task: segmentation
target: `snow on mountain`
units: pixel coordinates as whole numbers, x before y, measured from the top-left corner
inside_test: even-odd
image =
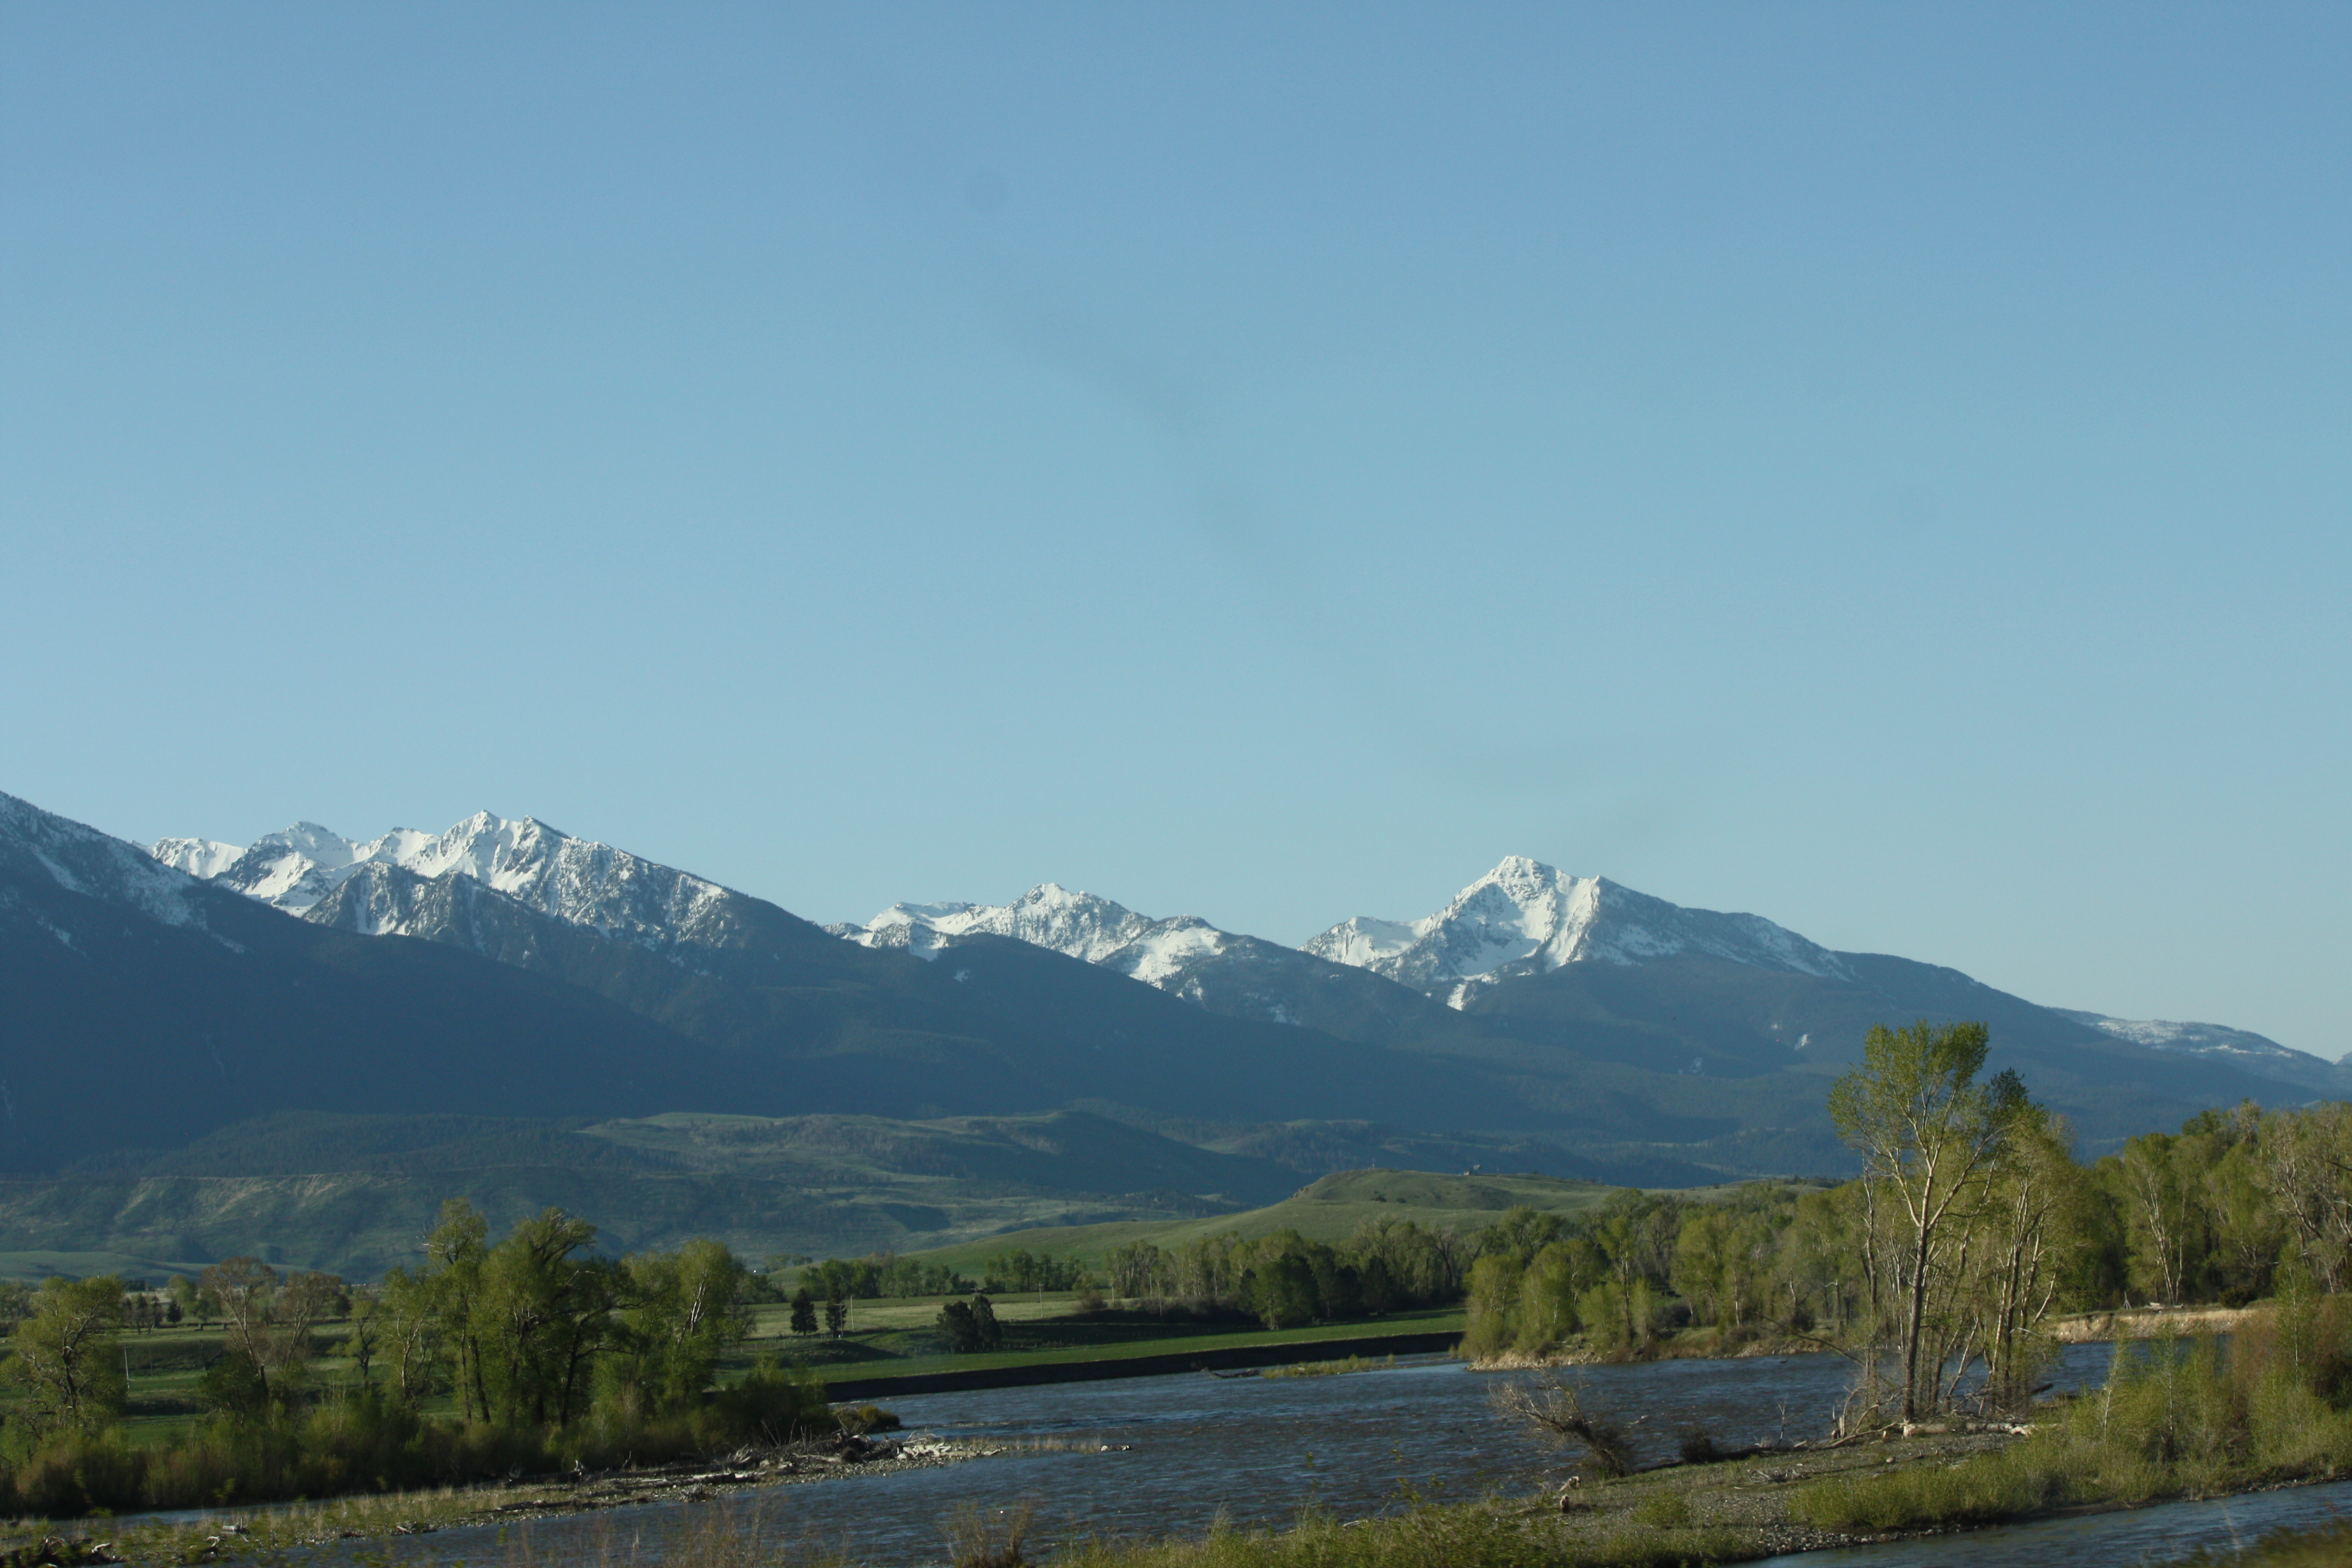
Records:
[[[896,903],[862,926],[848,922],[825,928],[866,947],[906,949],[918,957],[930,958],[960,938],[978,933],[1012,937],[1122,973],[1164,989],[1178,990],[1190,964],[1219,954],[1238,939],[1192,915],[1155,920],[1103,898],[1048,882],[1035,887],[1007,905]]]
[[[2052,1009],[2063,1016],[2140,1046],[2168,1053],[2229,1060],[2257,1072],[2288,1067],[2307,1070],[2330,1068],[2324,1058],[2289,1047],[2255,1033],[2211,1024],[2162,1020],[2130,1020],[2072,1009]]]
[[[10,795],[0,794],[0,868],[48,880],[68,891],[129,907],[168,925],[203,927],[201,883],[185,872],[160,861],[129,843],[43,810]]]
[[[906,947],[926,957],[935,952],[943,940],[981,933],[1013,937],[1093,963],[1101,963],[1140,935],[1153,921],[1108,900],[1048,882],[1033,889],[1010,904],[1001,906],[963,903],[895,904],[861,927],[846,928],[850,940],[873,947]]]
[[[1461,1006],[1473,988],[1515,975],[1546,973],[1570,963],[1601,962],[1625,965],[1691,952],[1762,968],[1837,978],[1852,977],[1837,955],[1759,916],[1681,908],[1598,877],[1579,878],[1522,857],[1510,857],[1461,891],[1444,909],[1418,921],[1402,923],[1358,916],[1304,943],[1306,952],[1386,975]]]
[[[1421,921],[1402,923],[1358,916],[1303,944],[1308,956],[1373,972],[1462,1006],[1472,986],[1579,962],[1632,963],[1692,951],[1763,968],[1850,979],[1837,955],[1760,917],[1684,909],[1598,878],[1573,878],[1528,858],[1513,857],[1463,890],[1445,909]],[[927,958],[971,932],[1010,936],[1114,969],[1179,994],[1197,985],[1202,964],[1247,945],[1255,961],[1271,945],[1224,932],[1192,916],[1154,921],[1106,899],[1046,882],[1007,905],[899,903],[862,925],[845,923],[826,929],[866,946],[901,948]]]
[[[646,947],[729,945],[740,928],[732,893],[719,885],[601,844],[573,837],[532,818],[509,819],[479,812],[438,835],[398,827],[373,840],[353,841],[310,822],[265,836],[245,849],[194,840],[165,839],[152,853],[183,866],[215,865],[207,879],[292,913],[306,915],[347,880],[371,868],[395,868],[429,882],[455,877],[473,881],[552,917]],[[415,897],[386,886],[337,904],[335,922],[369,934],[407,934]]]
[[[154,858],[173,868],[203,879],[211,879],[227,868],[244,851],[240,847],[210,840],[189,838],[166,838],[157,842],[150,852]]]

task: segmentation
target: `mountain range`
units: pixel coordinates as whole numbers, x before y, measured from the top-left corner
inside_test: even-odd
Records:
[[[1522,857],[1508,857],[1429,916],[1408,922],[1352,916],[1301,944],[1299,954],[1381,974],[1462,1010],[1490,987],[1585,962],[1630,967],[1687,955],[1714,958],[1754,969],[1851,983],[1859,977],[1847,959],[1759,916],[1683,908],[1598,877],[1576,877]],[[1045,882],[1007,905],[897,903],[863,924],[835,923],[824,929],[859,944],[933,958],[962,938],[980,933],[1010,936],[1106,966],[1197,1001],[1205,1001],[1217,976],[1240,969],[1287,964],[1293,976],[1313,978],[1313,966],[1296,963],[1292,949],[1218,930],[1195,916],[1154,919],[1100,897]],[[2054,1016],[2158,1052],[2226,1061],[2284,1081],[2326,1090],[2343,1089],[2349,1077],[2339,1065],[2247,1031],[2210,1024],[2123,1019],[2087,1011],[2053,1008]],[[1262,1016],[1290,1023],[1287,1005],[1265,988]]]
[[[1347,920],[1297,948],[1044,884],[1009,905],[898,904],[862,925],[820,928],[759,898],[534,821],[479,814],[438,835],[404,830],[356,841],[306,823],[245,846],[169,838],[148,850],[0,795],[0,978],[9,1000],[0,1068],[0,1167],[17,1173],[0,1214],[0,1252],[195,1258],[229,1243],[210,1220],[166,1244],[134,1214],[268,1212],[278,1232],[344,1236],[310,1249],[361,1268],[382,1248],[351,1240],[402,1204],[348,1196],[423,1178],[382,1164],[397,1153],[498,1205],[594,1171],[623,1237],[665,1236],[698,1183],[733,1182],[731,1204],[782,1244],[922,1245],[1055,1211],[1160,1213],[1264,1199],[1271,1182],[1357,1165],[1509,1168],[1657,1185],[1845,1168],[1821,1101],[1873,1022],[1971,1016],[1992,1024],[1996,1057],[2072,1119],[2091,1152],[2217,1103],[2298,1100],[2339,1090],[2337,1067],[2241,1030],[2131,1021],[2041,1007],[1931,964],[1825,949],[1759,916],[1693,910],[1515,857],[1421,921]],[[1017,1144],[1034,1118],[1059,1116],[1052,1157],[1004,1165],[996,1208],[889,1197],[975,1116]],[[888,1157],[820,1201],[808,1162],[712,1167],[707,1150],[772,1142],[814,1118],[845,1118]],[[286,1117],[338,1118],[350,1134],[299,1142],[314,1164],[364,1144],[378,1154],[299,1226],[287,1217]],[[666,1113],[740,1125],[688,1161],[675,1141],[585,1131],[641,1126]]]

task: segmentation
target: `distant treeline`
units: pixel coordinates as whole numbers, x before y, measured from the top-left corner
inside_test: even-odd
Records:
[[[830,1258],[804,1267],[800,1273],[801,1289],[819,1300],[831,1301],[956,1295],[982,1291],[997,1294],[1081,1290],[1098,1283],[1080,1263],[1015,1248],[990,1256],[983,1263],[979,1280],[945,1267],[898,1257],[884,1250],[857,1259]]]
[[[1167,1251],[1145,1241],[1113,1249],[1105,1259],[1113,1291],[1120,1297],[1173,1299],[1250,1312],[1275,1329],[1452,1302],[1461,1296],[1465,1268],[1486,1246],[1487,1229],[1465,1234],[1404,1220],[1367,1221],[1341,1246],[1308,1240],[1291,1228],[1250,1240],[1224,1233],[1200,1238]]]
[[[1069,1291],[1170,1302],[1259,1316],[1271,1326],[1287,1326],[1455,1301],[1461,1298],[1465,1268],[1482,1253],[1481,1231],[1463,1233],[1399,1219],[1367,1222],[1339,1247],[1305,1239],[1293,1228],[1249,1240],[1229,1232],[1194,1239],[1170,1250],[1142,1241],[1112,1248],[1099,1275],[1073,1259],[1013,1248],[987,1258],[977,1280],[951,1269],[880,1252],[860,1259],[827,1259],[801,1269],[801,1294],[814,1304],[882,1298]]]
[[[820,1384],[764,1361],[733,1386],[715,1387],[718,1361],[749,1331],[744,1266],[712,1240],[614,1260],[591,1254],[594,1226],[551,1208],[492,1245],[485,1220],[462,1200],[450,1200],[425,1242],[423,1267],[391,1270],[379,1291],[352,1294],[323,1273],[281,1274],[249,1258],[211,1266],[184,1295],[187,1313],[221,1322],[226,1342],[199,1384],[208,1416],[170,1444],[135,1447],[119,1428],[128,1389],[120,1338],[131,1321],[120,1279],[49,1279],[25,1302],[0,1373],[16,1398],[0,1435],[0,1512],[39,1515],[247,1501],[463,1482],[486,1477],[701,1454],[835,1428]],[[322,1348],[350,1358],[352,1382],[331,1387],[317,1373]],[[457,1405],[452,1418],[425,1413],[445,1394]],[[341,1324],[341,1339],[321,1346],[329,1322]]]

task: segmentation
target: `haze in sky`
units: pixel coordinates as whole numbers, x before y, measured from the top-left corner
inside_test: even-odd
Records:
[[[2332,1057],[2352,1047],[2348,826],[2352,13],[2341,5],[1291,6],[14,6],[0,14],[1,788],[119,834],[247,839],[304,816],[352,835],[526,813],[833,920],[906,899],[1004,899],[1044,879],[1293,942],[1347,915],[1418,916],[1510,852],[1698,906],[1759,911],[1822,942],[1946,963],[2046,1004],[2232,1023]]]

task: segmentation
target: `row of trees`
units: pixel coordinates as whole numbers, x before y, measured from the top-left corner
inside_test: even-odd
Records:
[[[129,1319],[120,1279],[48,1280],[29,1300],[0,1372],[18,1395],[0,1443],[0,1510],[51,1512],[328,1493],[358,1485],[446,1484],[485,1475],[718,1450],[835,1426],[820,1384],[762,1363],[730,1387],[717,1387],[719,1362],[749,1331],[744,1266],[713,1240],[615,1259],[593,1253],[594,1226],[551,1208],[493,1244],[485,1219],[462,1200],[449,1201],[425,1243],[421,1266],[391,1269],[380,1291],[352,1295],[330,1275],[280,1272],[248,1258],[207,1268],[194,1287],[223,1326],[225,1344],[200,1385],[213,1415],[164,1447],[131,1447],[117,1429],[126,1394],[121,1337]],[[311,1374],[338,1322],[353,1376],[330,1388]],[[446,1395],[455,1419],[427,1415]]]
[[[977,1281],[950,1268],[879,1251],[860,1258],[828,1258],[800,1269],[800,1288],[820,1300],[851,1300],[971,1294],[975,1290],[1001,1294],[1084,1289],[1097,1281],[1078,1261],[1014,1248],[988,1257]]]
[[[859,1258],[828,1258],[803,1268],[800,1273],[800,1288],[820,1300],[853,1300],[965,1294],[975,1289],[974,1282],[951,1269],[940,1266],[898,1257],[885,1250]]]
[[[1308,1240],[1291,1228],[1253,1239],[1228,1233],[1199,1237],[1171,1250],[1142,1241],[1111,1249],[1105,1261],[1112,1294],[1131,1299],[1179,1300],[1251,1313],[1271,1327],[1288,1327],[1453,1301],[1461,1295],[1465,1269],[1484,1244],[1484,1231],[1468,1236],[1405,1220],[1367,1221],[1339,1247]]]
[[[1832,1121],[1864,1166],[1859,1179],[1825,1191],[1759,1184],[1723,1202],[1690,1203],[1668,1194],[1622,1194],[1574,1221],[1522,1212],[1482,1237],[1467,1284],[1472,1353],[1547,1355],[1579,1339],[1587,1352],[1633,1354],[1685,1323],[1714,1331],[1716,1344],[1761,1334],[1810,1339],[1852,1354],[1862,1370],[1862,1405],[1910,1418],[1968,1397],[1995,1406],[2021,1403],[2053,1349],[2047,1325],[2055,1312],[2132,1304],[2242,1303],[2282,1290],[2300,1270],[2324,1293],[2352,1284],[2352,1107],[2333,1103],[2267,1115],[2252,1105],[2197,1116],[2179,1134],[2147,1133],[2089,1166],[2074,1161],[2067,1125],[2032,1100],[2013,1073],[1981,1077],[1990,1040],[1981,1024],[1872,1030],[1862,1062],[1832,1088]]]
[[[397,1396],[413,1405],[444,1390],[455,1394],[461,1419],[505,1425],[568,1426],[600,1399],[629,1414],[678,1408],[709,1387],[720,1357],[751,1331],[742,1299],[747,1270],[722,1244],[706,1239],[692,1240],[675,1252],[640,1254],[615,1260],[591,1254],[594,1226],[554,1208],[525,1222],[493,1247],[483,1217],[462,1199],[452,1199],[425,1241],[423,1267],[388,1270],[383,1289],[353,1321],[352,1355],[365,1382],[379,1367]]]

